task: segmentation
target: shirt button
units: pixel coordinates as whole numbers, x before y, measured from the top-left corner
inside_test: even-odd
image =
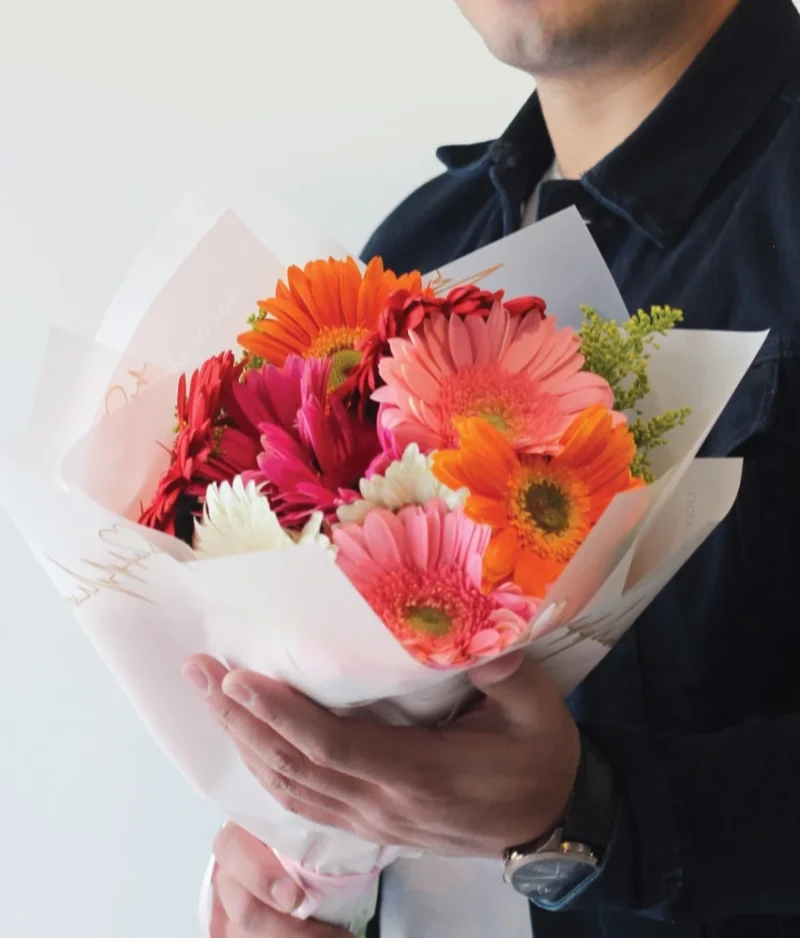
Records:
[[[519,152],[514,145],[504,140],[500,139],[493,142],[488,147],[487,154],[491,164],[499,168],[512,169],[519,167],[521,164],[521,157]]]

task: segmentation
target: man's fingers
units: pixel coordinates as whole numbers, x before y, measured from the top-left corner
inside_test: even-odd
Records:
[[[353,938],[343,930],[313,922],[303,922],[281,913],[260,902],[253,896],[234,878],[220,870],[216,878],[215,888],[221,905],[228,919],[224,938]]]
[[[274,776],[256,763],[252,763],[247,767],[267,792],[287,811],[315,823],[356,835],[363,839],[379,845],[388,845],[396,842],[391,835],[364,818],[356,808],[326,798],[313,791],[306,790],[289,780]],[[242,754],[243,760],[247,766],[247,756]]]
[[[314,923],[304,922],[298,922],[291,920],[284,925],[286,930],[255,934],[244,932],[233,924],[228,924],[224,938],[353,938],[350,934],[338,929],[334,929]]]
[[[220,901],[216,886],[216,879],[220,869],[216,865],[212,878],[212,905],[209,932],[209,938],[228,938],[227,931],[228,919]]]
[[[290,778],[284,777],[276,773],[259,758],[257,754],[242,747],[239,752],[243,762],[253,776],[272,797],[287,810],[318,823],[353,833],[356,826],[363,830],[365,825],[356,824],[357,808],[306,787]]]
[[[360,796],[365,801],[372,800],[379,794],[352,776],[315,764],[267,723],[260,719],[222,690],[223,679],[229,672],[218,662],[205,656],[198,656],[189,660],[184,668],[185,675],[203,695],[211,711],[241,751],[251,749],[274,774],[339,801],[351,803]],[[193,671],[202,670],[203,679],[197,679]]]
[[[469,673],[472,683],[481,690],[507,680],[517,672],[524,662],[524,652],[517,651],[502,656],[493,660],[486,664],[473,668]]]
[[[390,727],[335,716],[292,689],[253,672],[235,671],[229,673],[220,663],[207,656],[195,656],[187,661],[183,672],[206,700],[212,711],[226,729],[260,755],[277,773],[349,804],[354,792],[347,779],[386,785],[413,783],[415,775],[415,758],[424,729]],[[360,794],[367,800],[378,795],[377,791],[362,790]]]
[[[537,695],[544,690],[552,691],[552,680],[536,662],[526,656],[514,654],[492,663],[472,670],[469,675],[473,683],[488,698],[499,704],[510,721],[519,725],[528,727],[535,721]]]
[[[293,768],[298,775],[302,773],[304,757],[265,723],[257,718],[222,690],[223,679],[229,672],[218,661],[207,656],[195,656],[187,661],[183,669],[184,675],[207,702],[210,710],[228,733],[241,743],[260,754],[264,760],[281,767],[287,772]]]
[[[220,869],[216,879],[216,889],[220,902],[231,925],[247,936],[277,936],[282,934],[281,925],[282,913],[276,911],[263,903],[251,893],[234,877]],[[293,933],[286,931],[287,935]]]
[[[245,891],[260,903],[283,912],[292,912],[301,904],[304,898],[302,891],[287,874],[273,853],[257,839],[235,824],[228,824],[216,835],[213,850],[218,866],[217,878],[223,876],[235,879]],[[225,906],[229,916],[231,911]]]
[[[194,655],[186,660],[182,668],[183,675],[201,696],[207,696],[213,686],[219,687],[229,670],[213,657],[206,655]]]
[[[221,903],[229,921],[246,934],[256,934],[272,935],[270,928],[281,914],[272,909],[250,892],[238,879],[221,869],[217,875],[215,887]]]
[[[224,938],[354,938],[343,930],[307,922],[298,922],[291,920],[283,926],[284,930],[256,934],[243,932],[233,924],[228,925]]]
[[[252,672],[234,671],[227,675],[223,683],[223,690],[276,732],[315,765],[371,782],[396,782],[405,765],[413,765],[413,749],[407,745],[408,729],[385,727],[334,716],[292,689]]]

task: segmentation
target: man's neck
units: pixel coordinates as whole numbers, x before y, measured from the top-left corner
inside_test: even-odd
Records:
[[[555,151],[558,168],[565,179],[577,179],[623,142],[661,102],[736,6],[739,0],[719,0],[715,3],[696,4],[704,8],[701,15],[695,15],[682,31],[652,53],[644,63],[620,65],[605,64],[564,74],[539,76],[537,83],[540,99]]]

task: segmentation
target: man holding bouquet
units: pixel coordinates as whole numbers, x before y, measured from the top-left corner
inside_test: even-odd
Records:
[[[383,888],[380,938],[545,938],[776,937],[800,934],[800,688],[795,664],[800,648],[794,589],[800,505],[800,16],[790,0],[456,0],[498,58],[535,76],[538,89],[502,136],[490,143],[441,149],[446,172],[410,196],[375,233],[363,256],[381,255],[393,270],[433,269],[570,205],[578,206],[630,309],[667,303],[684,311],[686,328],[768,330],[771,336],[711,435],[702,456],[746,456],[741,492],[733,512],[565,706],[550,680],[536,666],[512,657],[475,672],[472,680],[487,699],[467,716],[438,731],[349,724],[257,674],[231,673],[207,657],[188,662],[186,673],[230,734],[252,772],[290,811],[374,841],[418,847],[426,856],[388,870]],[[304,898],[266,846],[232,824],[217,837],[213,938],[345,938],[337,929],[290,917]],[[504,857],[507,883],[485,881]]]

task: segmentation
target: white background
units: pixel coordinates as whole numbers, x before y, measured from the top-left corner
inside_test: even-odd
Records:
[[[4,403],[1,433],[12,432],[24,422],[49,322],[91,333],[144,240],[189,180],[215,170],[261,180],[355,251],[386,211],[414,186],[438,170],[433,151],[439,143],[484,139],[499,134],[529,93],[530,80],[496,65],[448,0],[233,0],[211,3],[200,0],[23,0],[0,0],[0,396]],[[0,693],[0,936],[12,938],[194,938],[196,894],[218,818],[201,803],[148,738],[117,688],[11,527],[0,514],[0,587],[3,597]]]
[[[438,168],[432,153],[438,143],[484,139],[500,133],[530,91],[530,80],[494,64],[448,0],[216,0],[142,0],[124,5],[110,0],[0,0],[0,400],[4,401],[1,434],[23,426],[48,325],[55,322],[91,334],[139,248],[186,183],[211,171],[259,179],[355,251],[391,205]],[[6,520],[0,514],[0,588],[3,598],[0,693],[0,935],[7,938],[194,938],[196,892],[218,819],[193,794],[144,733],[126,702]]]

